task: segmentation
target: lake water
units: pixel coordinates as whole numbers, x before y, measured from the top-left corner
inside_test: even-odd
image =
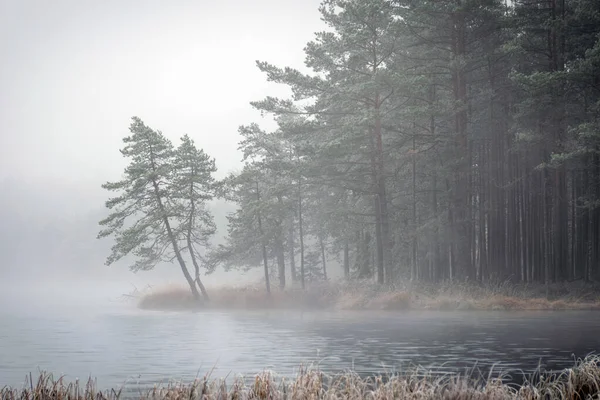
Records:
[[[78,301],[18,301],[6,295],[0,299],[0,384],[21,387],[27,374],[45,370],[72,379],[93,376],[103,388],[123,385],[147,385],[172,379],[190,379],[211,371],[214,377],[240,374],[249,375],[269,368],[283,375],[292,375],[301,364],[315,363],[330,373],[352,368],[362,374],[397,371],[415,364],[441,371],[465,372],[466,368],[476,365],[483,371],[504,369],[534,371],[540,363],[546,369],[560,369],[572,366],[574,359],[600,350],[600,312],[526,312],[518,313],[496,312],[426,312],[422,313],[322,312],[153,312],[137,310],[134,305],[104,299],[85,302],[81,293]]]

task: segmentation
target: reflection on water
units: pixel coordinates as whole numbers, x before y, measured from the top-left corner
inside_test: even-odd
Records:
[[[539,313],[433,313],[369,313],[235,312],[155,312],[139,311],[128,305],[118,304],[100,307],[45,307],[39,304],[25,308],[0,307],[0,385],[21,386],[27,373],[41,369],[79,379],[95,376],[102,387],[119,386],[125,382],[146,384],[173,379],[190,379],[211,371],[213,377],[224,377],[229,374],[252,374],[269,368],[283,375],[293,374],[301,364],[318,363],[323,370],[334,372],[352,368],[360,373],[391,372],[416,364],[439,371],[463,371],[476,365],[483,370],[507,368],[533,371],[540,364],[549,370],[572,366],[574,357],[581,357],[600,348],[600,314],[591,312]]]

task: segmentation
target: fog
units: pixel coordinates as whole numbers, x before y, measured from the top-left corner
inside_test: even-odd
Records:
[[[86,2],[60,1],[1,1],[0,7],[0,143],[0,285],[51,286],[75,280],[80,283],[104,281],[140,285],[180,279],[180,270],[162,265],[154,271],[134,275],[121,265],[103,266],[111,243],[96,240],[99,219],[105,215],[104,204],[108,194],[99,186],[106,181],[119,179],[125,162],[119,152],[132,115],[139,115],[174,141],[186,132],[217,161],[219,178],[240,166],[237,126],[261,118],[247,103],[271,93],[282,93],[281,87],[267,83],[254,64],[257,58],[302,67],[303,55],[299,50],[320,26],[317,1],[149,1],[125,1]],[[231,208],[217,202],[212,207],[223,230],[224,216]],[[223,275],[217,272],[206,280],[209,284],[219,282]],[[242,279],[240,274],[228,274],[228,281]]]
[[[28,398],[27,387],[17,396],[23,377],[40,369],[69,379],[95,375],[103,389],[134,381],[144,390],[168,379],[191,379],[215,366],[213,377],[255,373],[271,368],[293,383],[288,387],[257,379],[256,384],[278,392],[264,397],[283,398],[290,388],[312,394],[325,373],[358,373],[319,397],[386,397],[385,390],[434,399],[436,395],[515,398],[516,388],[488,381],[493,386],[466,384],[397,375],[374,391],[369,378],[419,364],[435,375],[481,366],[481,378],[502,372],[555,373],[600,348],[600,145],[600,3],[596,0],[532,1],[296,0],[100,0],[0,0],[0,389],[1,398]],[[536,395],[581,398],[600,388],[600,358],[591,357],[558,378],[537,379]],[[297,376],[298,365],[319,365],[319,371]],[[248,399],[263,390],[246,390]]]

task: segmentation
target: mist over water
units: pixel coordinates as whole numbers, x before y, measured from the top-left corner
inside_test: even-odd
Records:
[[[242,374],[248,376],[268,368],[282,375],[293,375],[301,365],[315,363],[326,372],[334,373],[352,369],[363,375],[399,371],[416,363],[435,372],[464,372],[475,365],[484,373],[505,369],[532,372],[538,367],[554,370],[570,367],[575,357],[582,357],[600,347],[600,325],[594,312],[545,313],[541,312],[417,312],[395,313],[270,311],[232,312],[207,311],[199,312],[155,312],[138,310],[135,305],[120,299],[116,288],[108,293],[103,286],[74,289],[51,284],[47,291],[2,291],[0,316],[0,385],[22,386],[27,374],[43,370],[59,375],[65,374],[69,379],[95,377],[102,388],[149,386],[174,379],[191,380],[199,374],[220,377]]]
[[[538,369],[557,371],[600,349],[599,311],[538,312],[481,310],[528,308],[528,301],[547,308],[600,309],[600,2],[593,0],[551,2],[509,1],[429,2],[386,0],[125,1],[88,2],[34,0],[0,2],[0,195],[0,386],[20,387],[41,370],[70,381],[96,378],[100,389],[125,387],[139,389],[174,380],[256,374],[267,369],[287,378],[310,363],[331,374],[352,370],[363,376],[400,372],[417,365],[434,374],[464,373],[476,367],[484,377],[511,370],[515,382]],[[265,293],[284,288],[296,306],[309,304],[312,286],[330,294],[343,285],[355,285],[339,296],[363,311],[233,310],[199,309],[218,288],[253,284]],[[128,293],[161,286],[182,285],[195,310],[175,312],[140,310]],[[399,311],[428,304],[420,298],[466,311]],[[233,302],[249,304],[241,288]],[[338,307],[312,298],[317,308]],[[480,296],[472,305],[460,296]]]

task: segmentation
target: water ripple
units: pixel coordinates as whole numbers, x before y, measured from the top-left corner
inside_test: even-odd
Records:
[[[270,312],[235,313],[213,312],[185,313],[164,313],[95,308],[93,312],[38,312],[20,313],[0,311],[0,385],[21,385],[28,373],[43,369],[75,379],[93,376],[104,386],[127,386],[143,387],[172,379],[187,381],[210,372],[213,377],[224,377],[231,374],[251,374],[270,368],[282,375],[292,375],[301,364],[316,363],[325,371],[336,372],[352,368],[363,374],[392,372],[418,364],[439,372],[464,372],[475,366],[483,372],[505,368],[533,371],[539,364],[552,370],[572,365],[574,357],[581,357],[600,348],[600,325],[596,314],[583,312],[553,313],[403,313],[398,314]]]

